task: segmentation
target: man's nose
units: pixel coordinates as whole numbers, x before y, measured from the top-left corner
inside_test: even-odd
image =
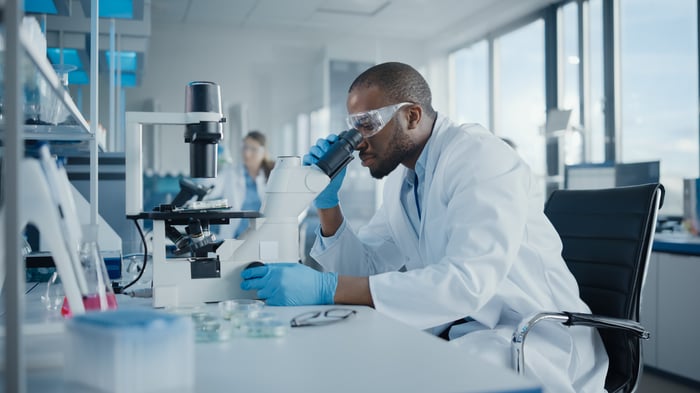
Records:
[[[366,149],[368,147],[368,143],[366,138],[363,138],[361,142],[357,144],[357,146],[355,150],[361,151]]]

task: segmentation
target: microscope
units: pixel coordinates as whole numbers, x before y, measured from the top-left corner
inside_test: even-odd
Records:
[[[154,211],[142,212],[143,198],[141,137],[143,124],[186,124],[185,142],[190,143],[190,167],[192,177],[216,177],[216,144],[222,139],[221,124],[225,120],[221,112],[220,88],[211,82],[191,82],[186,89],[186,113],[172,113],[127,112],[126,187],[127,217],[135,220],[148,219],[153,221],[153,306],[158,308],[191,305],[240,298],[255,298],[255,292],[240,290],[240,271],[253,262],[274,263],[299,261],[299,218],[312,201],[353,158],[352,153],[363,138],[356,130],[345,130],[315,166],[302,166],[300,156],[279,156],[269,178],[261,212],[220,209],[185,209],[170,205],[161,205]],[[238,239],[217,239],[209,230],[210,225],[228,225],[231,219],[251,218],[249,229]],[[166,251],[170,243],[175,244],[175,251],[169,256]]]

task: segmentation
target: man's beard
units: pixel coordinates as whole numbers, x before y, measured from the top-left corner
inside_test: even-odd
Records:
[[[390,173],[402,162],[408,157],[416,152],[419,148],[401,128],[397,121],[393,131],[393,137],[391,143],[390,148],[384,157],[376,157],[375,160],[376,165],[369,168],[371,176],[379,180]]]

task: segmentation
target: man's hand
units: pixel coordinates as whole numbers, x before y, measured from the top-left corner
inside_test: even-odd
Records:
[[[327,187],[318,195],[314,201],[314,206],[318,209],[330,209],[339,205],[338,193],[346,173],[346,168],[343,168],[331,181]],[[312,165],[318,162],[320,158],[328,151],[332,143],[335,143],[338,139],[338,135],[332,134],[325,139],[319,139],[315,145],[311,147],[309,153],[303,156],[303,165]]]
[[[266,265],[244,269],[240,276],[244,279],[240,285],[242,290],[257,290],[258,298],[265,300],[268,305],[279,306],[294,306],[307,305],[334,304],[334,298],[338,282],[338,273],[320,272],[302,264],[294,263],[272,263]]]

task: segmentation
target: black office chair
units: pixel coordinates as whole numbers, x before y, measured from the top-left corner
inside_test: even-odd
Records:
[[[653,241],[658,210],[664,201],[664,187],[659,184],[644,185],[597,190],[562,190],[554,191],[545,206],[545,213],[560,235],[563,245],[562,256],[579,284],[581,298],[591,308],[592,314],[565,312],[543,312],[524,319],[513,336],[513,367],[521,374],[525,373],[524,348],[526,336],[539,321],[554,320],[569,326],[588,326],[598,328],[609,358],[609,367],[605,383],[608,392],[632,392],[636,389],[642,368],[641,339],[649,339],[649,333],[639,323],[640,298]]]

